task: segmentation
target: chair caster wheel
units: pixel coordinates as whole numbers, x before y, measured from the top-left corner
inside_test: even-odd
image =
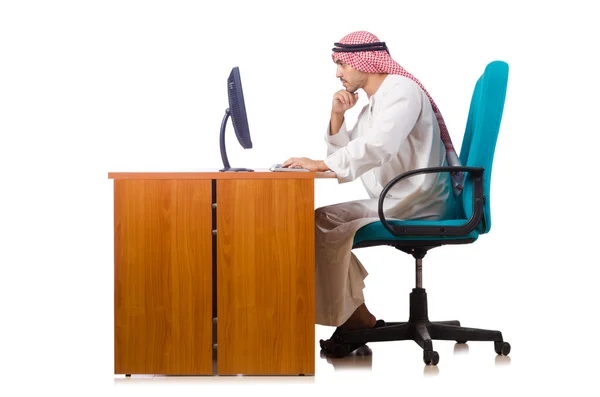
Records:
[[[510,344],[507,342],[494,342],[494,344],[495,352],[499,355],[507,356],[510,352],[511,348]]]
[[[466,341],[461,341],[457,340],[456,343],[461,344],[465,344],[468,342]]]
[[[435,351],[424,351],[423,356],[424,363],[427,365],[437,365],[439,361],[439,354]]]

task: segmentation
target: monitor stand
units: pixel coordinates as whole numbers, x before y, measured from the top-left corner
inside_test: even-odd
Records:
[[[226,109],[225,115],[222,122],[220,133],[220,149],[222,160],[225,168],[220,169],[219,172],[254,172],[254,169],[242,168],[234,168],[230,167],[230,164],[227,157],[225,145],[225,130],[228,119],[230,116],[230,109]]]
[[[218,170],[221,172],[254,172],[254,170],[253,169],[243,168],[225,168]]]

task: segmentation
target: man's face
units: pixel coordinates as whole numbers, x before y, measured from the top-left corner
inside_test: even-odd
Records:
[[[336,77],[340,79],[344,87],[348,92],[352,93],[356,92],[359,88],[363,88],[364,84],[366,80],[366,74],[355,69],[340,60],[336,60],[337,68],[336,73]]]

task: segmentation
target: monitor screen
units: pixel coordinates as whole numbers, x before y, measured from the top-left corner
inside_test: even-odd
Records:
[[[245,105],[241,79],[240,74],[239,67],[234,67],[232,70],[228,79],[228,97],[233,126],[238,140],[242,147],[246,149],[252,148],[252,144]]]

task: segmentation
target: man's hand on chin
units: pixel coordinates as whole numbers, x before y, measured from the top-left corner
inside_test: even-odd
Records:
[[[285,167],[293,168],[298,166],[302,168],[307,169],[314,172],[322,172],[331,170],[327,166],[323,160],[313,160],[308,158],[302,157],[298,158],[294,157],[287,160],[282,164]]]

